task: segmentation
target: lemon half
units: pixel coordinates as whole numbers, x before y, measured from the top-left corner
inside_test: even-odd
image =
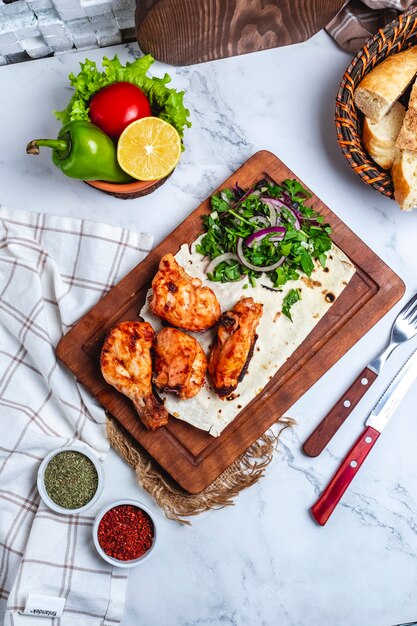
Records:
[[[119,139],[117,147],[117,159],[121,168],[132,177],[142,181],[156,180],[166,177],[175,167],[179,160],[181,152],[181,140],[177,131],[172,125],[157,117],[146,117],[135,121],[125,128]]]

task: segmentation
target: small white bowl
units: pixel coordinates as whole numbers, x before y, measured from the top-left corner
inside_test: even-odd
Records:
[[[39,468],[37,478],[37,487],[40,495],[44,503],[50,508],[56,512],[66,515],[71,515],[81,513],[85,511],[95,504],[101,495],[104,487],[104,471],[101,463],[96,455],[83,447],[74,445],[60,448],[49,453],[43,460]],[[69,451],[79,452],[91,460],[94,465],[97,472],[98,482],[96,493],[90,501],[83,506],[75,509],[70,509],[62,507],[52,500],[48,494],[45,487],[44,476],[46,468],[52,458],[61,453]]]
[[[138,501],[132,500],[118,500],[112,502],[103,508],[97,515],[93,527],[93,538],[96,549],[102,558],[113,566],[124,568],[129,568],[137,566],[149,558],[155,547],[157,536],[157,530],[155,518],[149,509],[145,505]],[[98,538],[98,528],[101,520],[108,511],[120,505],[132,505],[144,511],[149,517],[153,525],[153,541],[151,547],[141,556],[136,559],[125,561],[119,560],[107,554],[100,545]]]

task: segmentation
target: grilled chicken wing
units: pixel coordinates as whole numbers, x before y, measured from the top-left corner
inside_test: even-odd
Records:
[[[172,254],[167,254],[160,260],[159,269],[152,282],[153,293],[149,301],[150,307],[153,313],[177,327],[191,331],[204,331],[214,325],[220,317],[221,313],[219,302],[210,287],[203,287],[200,279],[190,277],[177,262]]]
[[[204,383],[207,364],[205,353],[196,339],[174,328],[166,327],[156,334],[154,369],[154,383],[158,389],[177,393],[181,399],[191,398],[199,392]]]
[[[231,395],[245,375],[252,355],[255,342],[257,338],[256,330],[263,311],[262,304],[255,303],[251,297],[239,300],[231,310],[222,314],[219,322],[216,342],[209,358],[208,370],[214,389],[221,399],[225,399]]]
[[[100,362],[102,374],[105,380],[123,394],[132,400],[141,420],[148,430],[155,430],[168,422],[168,413],[164,406],[154,397],[151,384],[152,372],[151,350],[155,338],[155,334],[150,324],[146,322],[122,322],[109,331],[102,348]]]

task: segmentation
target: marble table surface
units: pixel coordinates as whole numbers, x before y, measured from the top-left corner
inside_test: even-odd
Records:
[[[386,385],[417,344],[417,340],[398,349],[371,390],[320,457],[311,460],[300,451],[303,441],[365,364],[383,347],[400,302],[287,412],[298,421],[294,430],[287,430],[263,480],[237,497],[235,506],[199,515],[188,528],[166,519],[149,496],[136,486],[133,473],[112,451],[106,461],[109,479],[105,496],[109,499],[123,494],[141,499],[158,515],[160,530],[159,554],[130,573],[123,626],[205,626],[216,624],[239,626],[389,626],[417,620],[417,445],[416,384],[410,391],[326,527],[318,527],[307,513],[360,431],[365,418]],[[417,214],[402,214],[396,205],[367,186],[352,172],[337,146],[333,118],[335,93],[351,56],[339,50],[323,31],[305,43],[181,69],[155,64],[157,74],[169,70],[176,87],[186,89],[193,127],[185,136],[186,150],[172,178],[152,196],[125,202],[106,196],[76,181],[64,179],[44,152],[36,159],[25,157],[24,146],[34,136],[52,135],[59,129],[50,111],[63,108],[69,97],[67,74],[76,70],[85,52],[0,68],[0,201],[8,206],[86,218],[153,233],[157,244],[223,180],[259,148],[274,152],[405,281],[407,291],[402,302],[417,290]],[[118,53],[124,61],[139,54],[134,44],[106,50],[104,54]],[[100,59],[104,51],[87,52],[90,58]]]

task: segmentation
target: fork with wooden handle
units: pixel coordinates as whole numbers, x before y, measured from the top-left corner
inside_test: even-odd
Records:
[[[320,454],[378,376],[386,361],[397,346],[417,335],[417,293],[411,300],[404,306],[397,316],[391,329],[390,339],[386,348],[370,363],[366,366],[348,389],[319,424],[303,445],[303,450],[309,457],[315,457]]]

